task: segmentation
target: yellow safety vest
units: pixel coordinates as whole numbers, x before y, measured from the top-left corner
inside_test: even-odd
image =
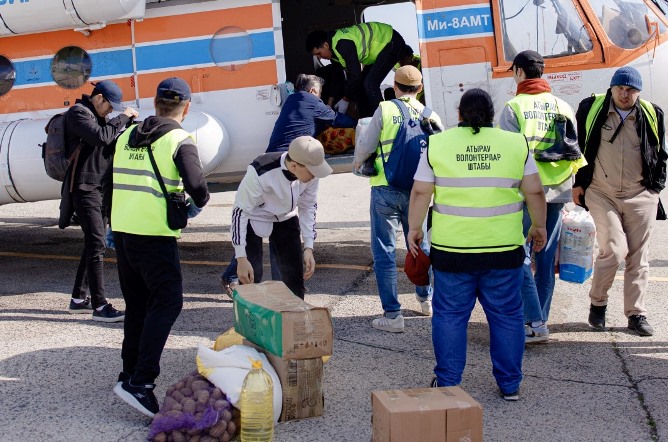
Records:
[[[470,127],[457,127],[429,137],[428,158],[435,176],[435,187],[431,237],[432,247],[444,251],[460,253],[483,253],[515,250],[525,242],[522,225],[523,211],[523,197],[519,191],[529,150],[526,139],[522,134],[505,131],[500,129],[483,127],[478,134],[473,134]]]
[[[393,30],[391,26],[383,23],[368,22],[337,30],[332,39],[332,50],[338,62],[346,69],[346,64],[344,59],[336,49],[337,43],[341,40],[350,40],[354,42],[356,47],[358,60],[361,64],[370,65],[374,63],[378,55],[392,38]]]
[[[549,149],[557,139],[553,122],[556,115],[561,113],[575,123],[575,118],[571,108],[567,103],[549,93],[545,92],[538,94],[520,94],[516,96],[507,103],[513,110],[518,121],[521,133],[525,135],[531,152]],[[563,160],[552,162],[536,162],[541,180],[543,185],[550,186],[561,184],[580,168],[585,162],[581,159],[575,161]]]
[[[134,147],[129,145],[129,136],[136,125],[129,128],[118,137],[113,164],[113,187],[111,225],[114,231],[150,236],[180,236],[180,230],[171,230],[167,224],[166,201],[153,169],[146,147]],[[151,145],[156,164],[168,193],[184,191],[184,186],[173,159],[176,150],[180,143],[191,135],[183,129],[174,129],[161,137]]]
[[[593,125],[602,109],[605,98],[605,94],[593,94],[594,100],[586,118],[586,137],[585,146],[583,146],[583,154],[586,149],[590,136]],[[652,103],[643,99],[639,99],[640,108],[648,122],[651,129],[656,139],[658,140],[658,121],[655,108]],[[657,146],[657,151],[660,147],[660,142]]]
[[[375,168],[378,172],[378,174],[370,178],[370,186],[387,186],[388,184],[384,171],[384,166],[381,155],[381,147],[386,159],[392,149],[393,142],[403,121],[400,110],[395,104],[390,101],[384,101],[380,103],[382,122],[382,129],[380,135],[379,144],[376,150]],[[414,108],[417,101],[402,99],[407,108],[413,120],[418,120],[421,112]]]

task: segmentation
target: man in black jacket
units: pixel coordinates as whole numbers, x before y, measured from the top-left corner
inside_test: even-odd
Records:
[[[632,67],[624,67],[616,70],[606,94],[592,96],[581,102],[576,114],[579,142],[588,164],[577,172],[573,189],[573,201],[589,210],[594,220],[600,251],[595,263],[592,285],[589,295],[591,300],[589,323],[595,329],[604,330],[608,293],[620,264],[625,260],[624,285],[624,312],[628,319],[628,328],[635,331],[641,336],[651,336],[654,330],[647,321],[644,300],[649,277],[648,256],[651,230],[656,217],[660,191],[665,187],[667,154],[664,143],[665,132],[663,111],[654,104],[639,98],[643,83],[640,73]]]
[[[105,237],[106,223],[103,208],[103,178],[112,161],[113,153],[113,142],[129,121],[137,117],[138,113],[133,109],[121,105],[123,91],[111,80],[104,80],[94,84],[94,89],[90,95],[84,95],[66,112],[66,139],[68,156],[75,152],[78,146],[81,146],[63,183],[63,192],[71,192],[71,197],[75,212],[84,235],[84,245],[68,310],[71,313],[92,313],[93,320],[104,322],[119,322],[124,320],[124,313],[117,310],[105,299],[104,270]],[[114,110],[121,112],[118,116],[107,120],[107,116]],[[90,297],[86,296],[87,287],[90,292]]]

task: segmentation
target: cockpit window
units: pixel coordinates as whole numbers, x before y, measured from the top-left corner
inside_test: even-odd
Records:
[[[9,59],[5,57],[0,55],[0,96],[4,95],[11,90],[15,82],[16,76],[16,72],[13,63]]]
[[[648,28],[648,18],[650,22],[657,23],[659,32],[662,33],[666,31],[666,27],[663,23],[649,7],[641,0],[631,0],[627,1],[615,0],[590,0],[590,5],[596,13],[607,35],[614,44],[622,48],[628,49],[632,49],[641,45],[649,39],[651,34]],[[667,7],[665,1],[662,5],[655,3],[659,6]]]
[[[58,51],[52,60],[51,67],[52,76],[55,82],[60,86],[67,89],[74,89],[80,87],[85,84],[90,77],[92,68],[92,62],[90,57],[86,51],[76,46],[67,46]]]
[[[516,54],[524,50],[535,50],[547,58],[551,58],[582,53],[592,50],[593,46],[583,22],[571,0],[501,0],[502,28],[503,32],[504,52],[506,61],[512,61]]]

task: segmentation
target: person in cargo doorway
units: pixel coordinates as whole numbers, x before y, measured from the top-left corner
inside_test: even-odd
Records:
[[[320,142],[311,136],[301,136],[294,139],[286,152],[275,152],[262,154],[250,164],[236,194],[232,214],[231,235],[236,257],[238,279],[243,284],[260,283],[263,275],[263,259],[262,238],[269,238],[270,245],[274,249],[282,280],[293,293],[303,300],[305,292],[304,281],[313,275],[315,268],[313,247],[316,236],[315,225],[319,179],[324,178],[333,171],[325,160],[324,148]]]
[[[306,51],[313,56],[338,63],[346,70],[347,78],[344,96],[334,105],[334,109],[342,113],[346,113],[350,101],[358,101],[360,118],[372,116],[379,104],[384,99],[380,89],[381,83],[393,67],[397,63],[406,55],[407,47],[402,36],[388,24],[374,22],[367,22],[329,32],[322,30],[312,31],[306,38]]]
[[[191,94],[189,85],[180,78],[173,77],[164,80],[158,85],[154,102],[156,113],[137,125],[132,126],[118,138],[113,166],[113,188],[111,222],[114,236],[120,286],[126,303],[126,313],[121,357],[123,362],[123,369],[113,390],[122,400],[145,415],[153,417],[160,408],[154,394],[155,380],[159,376],[161,355],[173,325],[180,313],[183,305],[183,280],[177,243],[181,231],[170,226],[167,213],[167,200],[164,193],[177,194],[188,193],[188,217],[195,216],[210,198],[195,142],[190,134],[180,126],[189,111]]]
[[[588,321],[595,330],[605,330],[608,294],[620,264],[625,261],[623,296],[624,294],[624,313],[628,320],[627,327],[641,336],[651,336],[655,332],[646,319],[645,297],[649,278],[649,263],[648,258],[651,232],[656,218],[665,219],[663,211],[657,209],[660,203],[659,194],[665,187],[667,157],[665,142],[664,111],[651,102],[639,98],[643,85],[641,74],[632,67],[622,67],[613,74],[608,91],[585,99],[580,103],[576,113],[579,141],[588,164],[577,172],[572,193],[574,203],[589,209],[596,227],[596,236],[600,249],[594,265],[592,284],[589,294],[591,302]]]
[[[434,277],[432,340],[436,359],[434,387],[454,386],[460,384],[466,363],[467,329],[469,319],[477,299],[481,303],[489,323],[491,356],[494,377],[504,399],[510,401],[518,400],[525,340],[523,308],[521,290],[524,273],[523,205],[526,200],[532,223],[528,233],[535,251],[539,251],[546,242],[545,216],[546,206],[544,192],[534,159],[531,155],[524,135],[493,128],[494,106],[488,93],[480,89],[470,89],[463,94],[459,107],[460,126],[431,136],[429,145],[420,160],[410,196],[408,245],[412,256],[417,257],[424,236],[423,223],[433,195],[430,259]]]
[[[76,275],[68,312],[74,314],[92,314],[93,321],[108,322],[121,322],[124,318],[123,312],[115,309],[105,298],[104,267],[105,241],[105,232],[107,221],[107,210],[104,206],[103,197],[104,178],[113,159],[113,142],[129,122],[138,116],[138,112],[131,108],[122,106],[122,92],[117,84],[109,80],[103,80],[93,84],[94,88],[90,95],[83,95],[67,112],[65,118],[67,155],[76,155],[66,176],[62,187],[63,199],[61,206],[61,222],[65,219],[68,225],[71,216],[70,205],[64,203],[70,200],[84,235],[84,246]],[[109,119],[106,117],[113,111],[119,111],[119,115]],[[91,297],[85,296],[88,288]],[[80,153],[74,154],[78,147]]]

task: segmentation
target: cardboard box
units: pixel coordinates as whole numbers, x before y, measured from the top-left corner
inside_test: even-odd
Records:
[[[330,313],[327,308],[312,306],[294,295],[282,281],[267,281],[259,284],[240,285],[235,288],[234,295],[235,330],[250,341],[273,354],[286,359],[308,359],[332,354],[333,342],[333,332]]]
[[[307,359],[288,359],[280,358],[246,340],[242,344],[250,346],[265,354],[280,379],[282,390],[282,409],[279,421],[283,422],[321,416],[324,411],[324,396],[322,387],[323,369],[323,362],[322,357]]]
[[[372,391],[372,422],[374,442],[402,442],[407,441],[436,442],[483,442],[482,419],[482,406],[459,387],[444,387],[442,388],[426,388],[407,390]]]

